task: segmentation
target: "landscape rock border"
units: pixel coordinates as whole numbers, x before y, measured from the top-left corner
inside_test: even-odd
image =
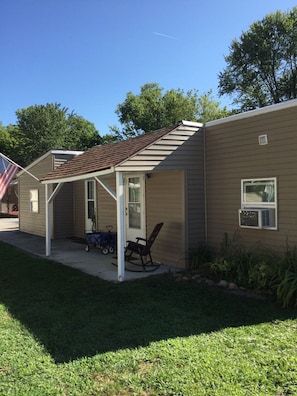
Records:
[[[234,294],[247,297],[263,300],[267,299],[268,295],[262,292],[256,291],[242,287],[238,286],[236,283],[232,282],[222,279],[217,281],[206,277],[198,273],[175,272],[175,277],[177,281],[183,281],[187,282],[192,281],[201,284],[205,284],[211,287],[217,287],[223,289],[227,292],[231,292]]]

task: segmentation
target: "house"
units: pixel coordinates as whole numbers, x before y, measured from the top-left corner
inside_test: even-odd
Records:
[[[205,147],[206,158],[205,167],[206,180],[207,224],[206,238],[208,246],[218,251],[225,232],[231,237],[236,232],[248,246],[260,243],[267,247],[274,247],[284,248],[287,242],[294,246],[297,242],[297,212],[296,208],[297,194],[297,100],[293,100],[206,123],[205,128],[206,132]]]
[[[164,226],[154,245],[154,259],[168,265],[185,268],[188,250],[204,237],[204,218],[203,125],[199,123],[183,121],[176,125],[139,136],[133,139],[102,146],[96,146],[42,177],[40,182],[45,185],[48,208],[42,208],[44,222],[46,219],[47,254],[50,254],[50,240],[53,235],[52,225],[57,219],[50,213],[52,204],[58,196],[60,187],[71,184],[73,191],[73,209],[71,214],[65,213],[63,217],[70,216],[73,220],[73,237],[85,237],[85,233],[93,228],[95,219],[97,230],[104,231],[108,225],[117,231],[118,237],[119,278],[123,280],[123,258],[119,253],[123,253],[126,240],[133,240],[137,237],[146,237],[158,222],[164,222]]]
[[[28,233],[45,237],[45,190],[39,181],[41,177],[60,166],[74,157],[83,153],[82,151],[59,150],[50,150],[29,165],[25,170],[21,170],[17,175],[18,179],[19,207],[19,230]],[[59,196],[55,201],[53,209],[53,215],[56,219],[53,223],[52,234],[53,238],[72,236],[72,216],[73,198],[72,185],[64,186],[64,188]],[[70,215],[65,216],[66,213]]]
[[[196,122],[182,121],[176,125],[165,128],[128,140],[103,146],[96,146],[49,172],[48,168],[40,169],[38,174],[40,178],[38,201],[38,213],[29,214],[28,203],[24,214],[21,207],[21,230],[46,236],[46,254],[50,255],[52,238],[71,236],[84,238],[86,231],[94,229],[102,231],[109,225],[118,232],[118,280],[124,280],[124,248],[127,240],[148,236],[156,223],[164,221],[164,225],[154,245],[154,259],[170,266],[186,268],[189,251],[204,243],[215,251],[219,249],[225,233],[232,235],[237,232],[246,243],[252,245],[260,242],[268,246],[284,246],[287,241],[295,246],[297,239],[297,212],[295,208],[297,186],[295,178],[297,166],[297,100],[293,100],[202,124]],[[20,193],[27,194],[27,202],[33,181],[22,190],[22,179]],[[60,195],[64,191],[68,192],[67,200]]]

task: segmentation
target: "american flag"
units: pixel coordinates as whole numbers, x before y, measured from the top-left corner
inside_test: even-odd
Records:
[[[15,176],[17,172],[18,168],[16,165],[14,165],[5,159],[0,155],[0,200],[2,199],[9,185]]]

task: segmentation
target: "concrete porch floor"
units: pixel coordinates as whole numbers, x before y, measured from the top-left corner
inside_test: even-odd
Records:
[[[22,232],[19,231],[19,223],[18,218],[0,218],[0,240],[31,254],[57,262],[75,268],[91,275],[96,276],[102,279],[109,281],[117,282],[117,267],[112,264],[113,254],[103,255],[99,249],[91,247],[89,252],[85,251],[85,244],[69,239],[58,239],[52,241],[51,256],[46,257],[45,252],[45,238]],[[161,265],[159,268],[152,272],[137,272],[125,271],[125,281],[136,279],[168,272],[174,272],[175,269]]]

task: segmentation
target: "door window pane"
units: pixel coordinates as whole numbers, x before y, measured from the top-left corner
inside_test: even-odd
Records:
[[[129,178],[129,202],[139,202],[140,194],[140,182],[139,177],[134,177],[136,178]]]
[[[93,219],[95,216],[95,214],[94,201],[88,201],[88,217],[89,219]]]
[[[140,214],[141,212],[140,203],[129,203],[129,227],[131,228],[140,229],[141,227],[141,219]]]
[[[88,181],[88,199],[94,199],[94,181]]]
[[[139,229],[141,228],[141,212],[140,191],[140,178],[138,177],[132,177],[134,178],[129,178],[129,200],[128,204],[129,218],[129,226],[130,228]]]

